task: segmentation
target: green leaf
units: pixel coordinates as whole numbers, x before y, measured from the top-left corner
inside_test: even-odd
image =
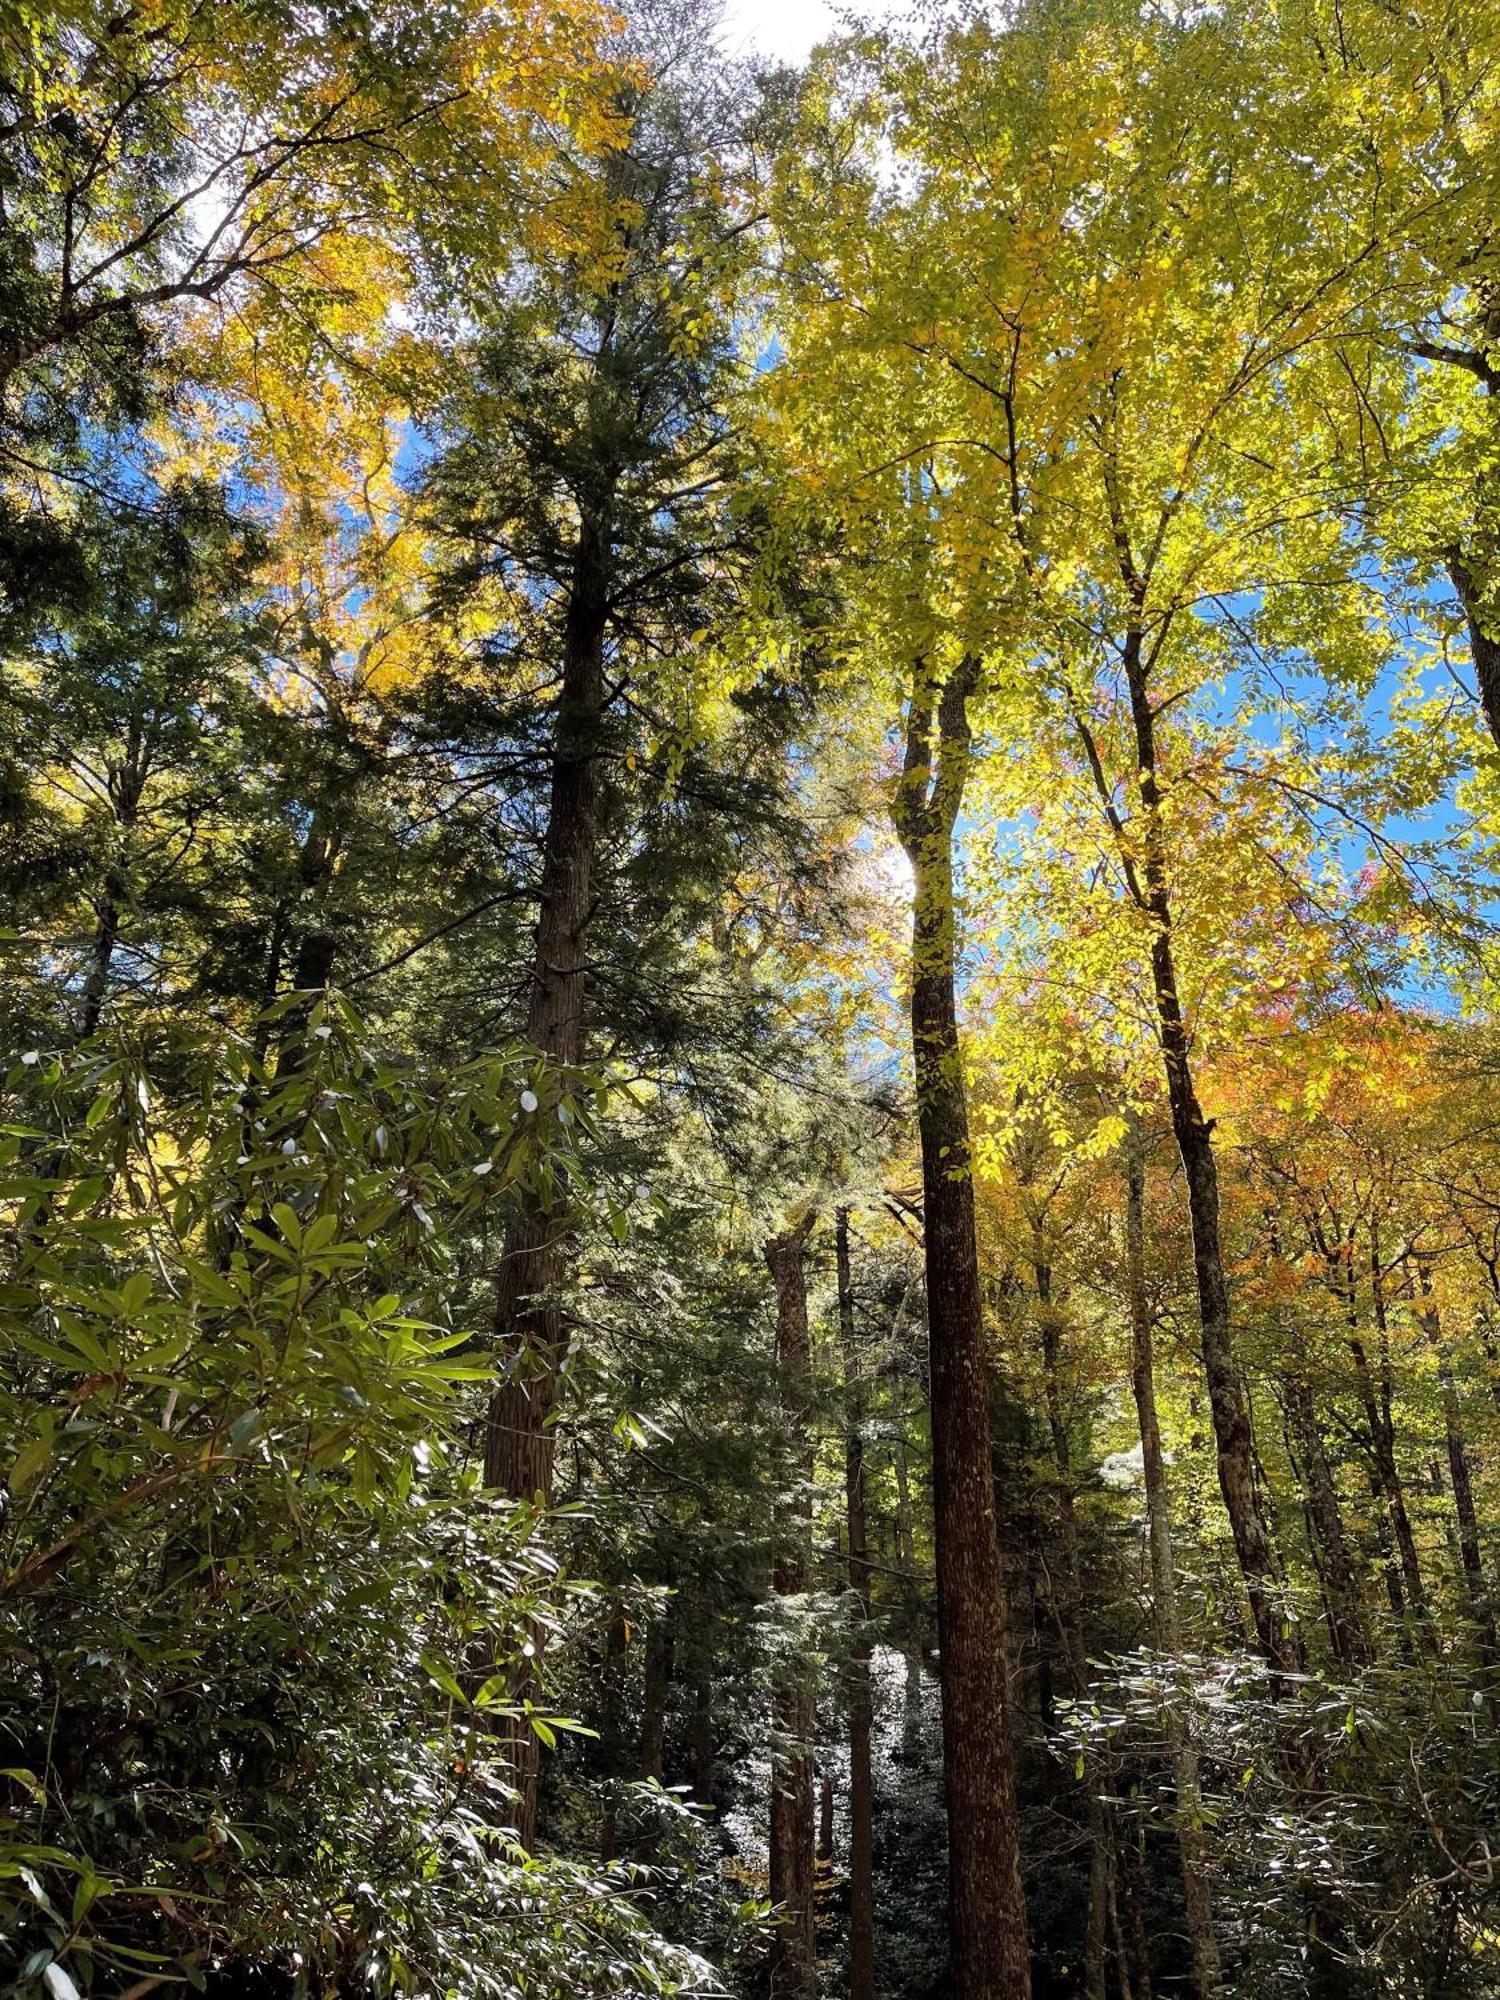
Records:
[[[49,1434],[34,1439],[21,1449],[12,1463],[8,1476],[8,1482],[12,1493],[18,1495],[30,1485],[51,1456],[53,1439]]]
[[[430,1679],[441,1689],[465,1707],[469,1705],[468,1698],[453,1674],[429,1653],[423,1652],[420,1656],[420,1663]]]
[[[277,1202],[272,1206],[271,1214],[285,1242],[295,1251],[302,1245],[303,1235],[301,1224],[295,1212],[287,1202]]]
[[[367,1441],[361,1439],[356,1445],[353,1457],[352,1480],[355,1497],[360,1505],[368,1507],[375,1495],[378,1483],[379,1461],[373,1449]]]
[[[136,1315],[151,1296],[153,1280],[148,1271],[136,1271],[129,1276],[120,1288],[119,1297],[121,1315],[129,1317]]]

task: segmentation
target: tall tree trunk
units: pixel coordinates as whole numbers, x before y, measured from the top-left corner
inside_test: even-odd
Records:
[[[114,955],[120,935],[122,909],[127,886],[123,873],[112,867],[106,874],[102,896],[96,906],[96,926],[90,949],[88,970],[80,998],[78,1030],[81,1037],[87,1038],[97,1031],[108,991]]]
[[[79,1009],[79,1034],[86,1039],[98,1030],[130,890],[128,872],[123,858],[138,822],[150,766],[152,732],[137,711],[132,715],[123,764],[109,774],[108,789],[114,812],[113,853],[105,872],[102,893],[95,907],[96,922]]]
[[[849,1209],[841,1206],[836,1214],[836,1253],[839,1327],[846,1397],[845,1477],[848,1581],[861,1627],[852,1652],[849,1721],[850,1792],[850,1935],[849,2000],[875,2000],[873,1892],[873,1781],[871,1744],[873,1711],[870,1669],[871,1567],[868,1544],[863,1431],[863,1386],[855,1336],[854,1299],[849,1239]]]
[[[604,699],[604,656],[610,565],[608,504],[583,514],[575,550],[563,648],[563,675],[557,718],[527,1024],[528,1041],[551,1063],[564,1070],[578,1067],[583,1056],[586,950],[598,817],[597,749]],[[551,1422],[567,1335],[557,1294],[566,1268],[570,1217],[560,1200],[533,1193],[522,1200],[503,1246],[494,1319],[495,1338],[505,1374],[489,1400],[485,1441],[485,1482],[508,1498],[547,1505],[552,1491],[553,1441]],[[517,1833],[528,1849],[535,1839],[538,1762],[537,1739],[523,1722],[509,1733],[511,1780],[517,1791]],[[535,1683],[535,1666],[517,1669],[517,1699],[525,1699]]]
[[[599,1715],[600,1752],[603,1780],[599,1832],[600,1859],[606,1863],[615,1860],[618,1850],[618,1791],[625,1764],[622,1725],[624,1664],[627,1646],[627,1622],[623,1611],[617,1608],[608,1622],[603,1651]]]
[[[1486,606],[1484,580],[1469,551],[1456,547],[1448,551],[1447,566],[1465,616],[1482,710],[1491,735],[1500,748],[1500,638],[1494,636],[1496,617],[1494,609]]]
[[[1130,1941],[1135,1967],[1135,1987],[1137,2000],[1153,2000],[1150,1943],[1140,1889],[1145,1871],[1145,1821],[1138,1822],[1136,1847],[1133,1851],[1121,1848],[1121,1881],[1130,1928]]]
[[[713,1714],[713,1683],[710,1663],[706,1654],[698,1669],[695,1687],[693,1722],[693,1771],[692,1796],[695,1803],[707,1807],[713,1804],[715,1748]]]
[[[1156,711],[1150,697],[1140,629],[1134,629],[1125,637],[1124,662],[1136,748],[1137,791],[1144,829],[1139,876],[1131,869],[1151,931],[1150,952],[1158,1036],[1163,1058],[1172,1125],[1184,1171],[1192,1237],[1202,1356],[1216,1441],[1218,1477],[1260,1650],[1275,1674],[1296,1669],[1296,1654],[1278,1598],[1277,1568],[1256,1484],[1250,1416],[1235,1360],[1229,1296],[1221,1235],[1219,1190],[1212,1122],[1205,1117],[1196,1090],[1188,1029],[1179,991],[1172,932],[1173,917],[1161,816],[1162,802],[1155,738]]]
[[[1485,462],[1476,474],[1472,496],[1469,541],[1453,544],[1442,553],[1466,619],[1481,708],[1492,737],[1500,747],[1500,632],[1489,574],[1493,558],[1484,551],[1486,542],[1492,543],[1495,512],[1500,499],[1492,463]],[[1500,376],[1491,358],[1500,344],[1500,298],[1491,282],[1482,279],[1473,291],[1477,307],[1469,347],[1444,341],[1426,358],[1448,362],[1471,375],[1484,397],[1493,427]]]
[[[905,765],[893,817],[915,877],[911,1022],[923,1175],[939,1653],[949,1847],[949,1914],[954,2000],[1028,2000],[1031,1968],[1021,1874],[1007,1667],[1006,1609],[997,1535],[987,1367],[967,1110],[956,1015],[953,832],[971,751],[967,703],[977,677],[977,663],[967,659],[937,696],[930,667],[918,662],[908,715]]]
[[[1129,1955],[1119,1913],[1118,1872],[1111,1857],[1106,1890],[1110,1934],[1117,1972],[1120,2000],[1133,2000],[1133,1988]]]
[[[664,1759],[663,1755],[665,1708],[670,1670],[670,1632],[664,1617],[653,1617],[647,1631],[644,1662],[642,1724],[640,1751],[640,1776],[661,1782],[664,1775]]]
[[[916,1585],[916,1542],[907,1439],[903,1434],[898,1440],[894,1457],[897,1498],[896,1532],[903,1604],[903,1646],[905,1666],[905,1731],[910,1737],[919,1716],[922,1686],[922,1615]]]
[[[294,992],[317,995],[326,990],[332,980],[340,942],[334,916],[334,892],[338,874],[342,835],[339,812],[327,795],[314,808],[298,854],[296,895],[290,906],[291,984]],[[308,1021],[312,1003],[300,1003],[282,1016],[276,1026],[278,1076],[291,1077],[304,1067],[309,1057]]]
[[[1081,1568],[1073,1476],[1062,1372],[1063,1317],[1054,1298],[1052,1265],[1042,1222],[1032,1224],[1032,1267],[1044,1367],[1044,1391],[1056,1478],[1064,1601],[1058,1608],[1058,1622],[1064,1644],[1069,1685],[1075,1704],[1082,1705],[1087,1699],[1088,1682]],[[1103,1801],[1104,1779],[1096,1755],[1084,1758],[1082,1773],[1090,1847],[1090,1871],[1085,1940],[1085,1993],[1088,2000],[1105,2000],[1110,1854],[1110,1821]]]
[[[1336,1484],[1319,1428],[1313,1397],[1307,1381],[1295,1367],[1283,1374],[1282,1393],[1308,1506],[1315,1563],[1323,1589],[1329,1633],[1335,1659],[1345,1668],[1366,1664],[1370,1656],[1361,1600],[1345,1535]]]
[[[1152,1587],[1152,1625],[1156,1648],[1172,1659],[1180,1658],[1182,1648],[1177,1599],[1169,1497],[1154,1383],[1154,1334],[1145,1269],[1145,1138],[1138,1119],[1129,1119],[1124,1148],[1126,1191],[1125,1236],[1127,1300],[1131,1334],[1131,1379],[1142,1449]],[[1213,2000],[1223,1989],[1206,1866],[1199,1759],[1183,1720],[1170,1710],[1166,1724],[1176,1792],[1178,1845],[1196,1993],[1200,2000]]]
[[[637,1773],[642,1780],[664,1781],[664,1738],[665,1710],[672,1663],[672,1633],[669,1613],[652,1616],[646,1632],[643,1665],[641,1725]],[[647,1863],[656,1851],[660,1829],[655,1814],[647,1812],[636,1843],[636,1860]]]
[[[1083,2000],[1106,2000],[1106,1959],[1109,1885],[1106,1847],[1107,1827],[1098,1797],[1091,1794],[1088,1801],[1088,1824],[1090,1843],[1090,1868],[1084,1944]]]
[[[804,1676],[794,1661],[773,1695],[773,1737],[770,1813],[770,1894],[781,1913],[771,1946],[770,1989],[772,2000],[812,2000],[816,1992],[812,1707]],[[781,1597],[798,1596],[806,1589],[811,1522],[812,1445],[808,1430],[811,1354],[803,1254],[813,1219],[811,1213],[791,1229],[766,1243],[765,1254],[776,1292],[778,1364],[784,1413],[793,1446],[789,1473],[798,1490],[782,1528],[773,1589]]]
[[[1414,1259],[1419,1300],[1418,1319],[1437,1364],[1444,1418],[1446,1447],[1461,1567],[1472,1619],[1480,1634],[1487,1656],[1493,1656],[1497,1648],[1493,1611],[1484,1572],[1479,1527],[1468,1448],[1455,1380],[1442,1332],[1440,1316],[1433,1290],[1428,1259],[1420,1257]]]
[[[1396,1545],[1407,1604],[1418,1622],[1428,1651],[1436,1649],[1437,1639],[1428,1616],[1428,1602],[1403,1485],[1396,1459],[1389,1344],[1382,1257],[1377,1223],[1370,1225],[1370,1269],[1372,1304],[1379,1347],[1380,1364],[1378,1385],[1362,1342],[1351,1338],[1349,1345],[1356,1364],[1372,1442],[1372,1461]]]
[[[328,987],[336,957],[338,941],[332,918],[332,891],[337,876],[340,842],[323,807],[316,809],[298,857],[297,939],[293,960],[293,989],[312,993]]]

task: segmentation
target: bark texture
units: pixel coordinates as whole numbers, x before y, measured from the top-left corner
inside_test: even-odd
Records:
[[[1356,1668],[1371,1658],[1363,1605],[1345,1532],[1336,1483],[1326,1450],[1310,1385],[1300,1371],[1292,1367],[1282,1378],[1282,1393],[1297,1466],[1303,1483],[1311,1529],[1312,1551],[1324,1598],[1326,1620],[1334,1658],[1345,1668]]]
[[[1173,913],[1162,823],[1162,796],[1155,737],[1156,717],[1139,630],[1132,630],[1125,639],[1124,660],[1136,751],[1137,791],[1142,827],[1138,866],[1134,854],[1129,859],[1131,881],[1151,928],[1150,950],[1157,1031],[1163,1058],[1172,1126],[1183,1168],[1191,1228],[1202,1356],[1215,1436],[1218,1476],[1259,1648],[1275,1672],[1293,1671],[1298,1661],[1278,1598],[1278,1570],[1256,1483],[1251,1421],[1234,1355],[1230,1300],[1223,1252],[1218,1177],[1212,1126],[1197,1095],[1188,1027],[1180,992],[1172,933]]]
[[[580,521],[564,635],[562,685],[558,710],[527,1022],[528,1041],[562,1070],[582,1062],[590,888],[598,834],[597,746],[604,699],[604,647],[608,606],[609,538],[608,507],[603,505]],[[485,1483],[513,1500],[547,1504],[552,1492],[553,1452],[552,1414],[567,1336],[558,1294],[565,1270],[570,1218],[558,1205],[535,1195],[522,1203],[503,1247],[493,1324],[504,1374],[489,1403],[485,1441]],[[516,1789],[517,1832],[523,1847],[535,1842],[538,1745],[525,1725],[510,1732],[511,1781]],[[523,1673],[516,1694],[526,1699],[533,1678]]]
[[[895,824],[914,871],[914,911],[911,1021],[923,1176],[939,1650],[949,1851],[949,1913],[954,2000],[1026,2000],[1030,1992],[1029,1946],[1021,1879],[1007,1664],[1006,1609],[998,1544],[987,1368],[967,1111],[956,1016],[953,833],[971,750],[967,705],[977,677],[977,662],[965,660],[939,692],[929,663],[918,662],[909,711],[904,769],[894,806]]]
[[[1444,1338],[1439,1310],[1433,1290],[1428,1259],[1416,1258],[1415,1265],[1419,1322],[1436,1360],[1444,1415],[1445,1439],[1461,1569],[1470,1612],[1487,1657],[1496,1653],[1496,1630],[1484,1569],[1471,1463],[1458,1392]]]

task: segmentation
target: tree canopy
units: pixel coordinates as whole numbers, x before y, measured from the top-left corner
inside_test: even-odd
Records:
[[[674,1994],[741,2000],[1485,1999],[1500,1979],[1500,1063],[1494,966],[1500,827],[1500,14],[1485,3],[1038,0],[847,21],[797,68],[746,58],[701,0],[297,7],[278,0],[19,0],[0,21],[0,1979],[23,2000],[164,1994],[447,2000]]]

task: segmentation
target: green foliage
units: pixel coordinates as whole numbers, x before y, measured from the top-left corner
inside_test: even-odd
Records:
[[[1384,1661],[1350,1683],[1322,1674],[1299,1676],[1290,1703],[1254,1665],[1138,1654],[1110,1662],[1110,1692],[1064,1716],[1060,1740],[1068,1747],[1112,1756],[1127,1815],[1170,1827],[1173,1803],[1162,1766],[1168,1715],[1185,1725],[1204,1759],[1203,1819],[1214,1840],[1216,1899],[1241,1990],[1291,1995],[1307,1991],[1309,1945],[1320,1927],[1356,1980],[1379,1980],[1372,1989],[1397,1995],[1490,1995],[1500,1990],[1500,1962],[1494,1943],[1500,1896],[1491,1854],[1500,1770],[1494,1675],[1477,1674],[1461,1659]]]
[[[495,1059],[434,1078],[371,1052],[357,1016],[332,999],[297,1014],[297,1057],[270,1070],[232,1030],[151,1032],[23,1055],[6,1079],[4,1459],[8,1469],[1,1588],[7,1817],[0,1856],[11,1978],[21,1991],[111,1990],[157,1972],[201,1986],[258,1964],[290,1990],[475,1994],[672,1988],[675,1968],[640,1926],[623,1886],[524,1859],[505,1840],[505,1794],[485,1725],[494,1696],[471,1679],[476,1646],[499,1666],[562,1588],[525,1511],[480,1493],[461,1427],[464,1386],[491,1366],[443,1303],[455,1246],[479,1205],[575,1173],[565,1141],[587,1112],[517,1060]]]

